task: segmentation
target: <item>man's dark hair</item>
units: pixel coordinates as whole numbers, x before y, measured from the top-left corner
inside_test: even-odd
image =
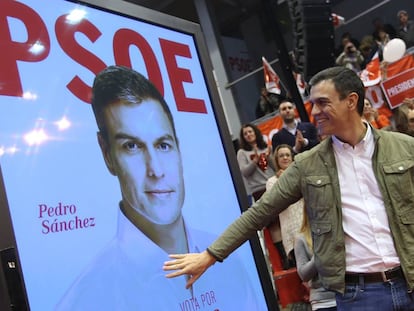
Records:
[[[295,106],[295,105],[292,99],[290,98],[284,98],[280,101],[279,108],[280,106],[280,105],[287,102],[291,104],[293,105],[291,106]]]
[[[253,148],[245,139],[243,133],[243,129],[248,128],[246,127],[251,127],[255,133],[256,139],[256,143],[258,148],[263,149],[267,148],[267,144],[264,140],[263,135],[257,126],[253,124],[249,123],[244,125],[243,125],[240,130],[239,136],[240,144],[241,149],[248,151],[254,150],[253,149]]]
[[[102,71],[95,77],[92,89],[92,97],[91,104],[99,130],[102,136],[106,141],[108,140],[106,126],[103,117],[103,112],[104,108],[113,103],[121,100],[126,104],[140,104],[145,100],[152,99],[160,103],[163,110],[166,114],[169,120],[174,133],[174,137],[178,143],[175,126],[171,112],[163,97],[154,85],[145,77],[131,68],[120,66],[109,66]]]
[[[328,80],[332,81],[336,90],[339,94],[341,100],[345,99],[349,94],[353,92],[357,93],[358,97],[357,110],[360,115],[362,115],[364,106],[365,90],[363,83],[359,76],[352,70],[341,66],[324,69],[311,78],[309,85],[310,88],[323,81]]]

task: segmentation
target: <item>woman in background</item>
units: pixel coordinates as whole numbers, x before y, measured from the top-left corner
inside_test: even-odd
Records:
[[[274,175],[273,163],[270,161],[271,147],[265,142],[262,134],[256,126],[252,124],[245,124],[240,130],[240,148],[237,153],[237,158],[240,169],[248,188],[248,192],[251,193],[254,199],[257,201],[266,190],[266,182],[270,177]]]
[[[376,108],[374,108],[370,100],[366,98],[364,100],[363,119],[372,125],[373,127],[378,129],[390,127],[391,123],[389,118],[383,114],[379,114]]]
[[[303,200],[301,199],[279,214],[280,227],[283,246],[282,250],[277,246],[279,252],[282,256],[284,253],[288,260],[287,269],[295,266],[294,242],[297,234],[299,233],[302,222],[303,206]],[[273,155],[276,174],[267,180],[266,189],[268,190],[277,182],[279,177],[294,160],[294,152],[292,146],[285,144],[281,144],[276,147]],[[285,269],[286,269],[285,263],[283,264]]]

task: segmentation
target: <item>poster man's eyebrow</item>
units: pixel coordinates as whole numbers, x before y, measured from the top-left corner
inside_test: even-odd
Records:
[[[156,141],[159,142],[167,141],[167,140],[172,142],[176,142],[176,140],[173,135],[169,134],[166,134],[162,136],[157,139]]]
[[[143,142],[139,137],[125,133],[121,132],[120,132],[115,135],[115,140],[119,140],[126,139],[133,140],[139,142]],[[176,140],[173,135],[169,134],[164,134],[156,139],[156,143],[159,143],[167,140],[172,142],[176,142]]]
[[[121,132],[117,133],[116,133],[115,137],[114,135],[115,140],[122,139],[128,139],[141,140],[138,137],[131,135]]]

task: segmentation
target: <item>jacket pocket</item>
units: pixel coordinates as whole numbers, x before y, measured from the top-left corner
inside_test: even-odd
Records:
[[[311,224],[311,229],[313,240],[313,244],[314,252],[320,254],[326,254],[326,252],[328,252],[330,244],[332,243],[332,224],[327,222],[315,222]]]
[[[312,233],[316,236],[320,236],[325,234],[331,231],[332,229],[332,225],[329,223],[313,223],[311,226]]]
[[[409,259],[413,264],[414,266],[414,260],[413,256],[414,252],[412,251],[414,248],[414,215],[413,208],[414,206],[411,206],[411,208],[406,210],[402,213],[399,214],[399,231],[400,235],[399,240],[403,240],[405,239],[404,243],[405,245],[407,256]],[[411,255],[408,254],[411,253]]]
[[[400,219],[402,223],[402,224],[407,225],[414,225],[414,213],[412,209],[411,207],[411,209],[400,215]]]
[[[328,213],[330,208],[336,203],[333,196],[333,189],[331,181],[329,175],[318,175],[316,176],[309,176],[305,177],[305,184],[306,193],[304,193],[305,201],[308,206],[307,210],[312,214],[311,217],[312,218],[320,219],[327,216],[326,213]]]
[[[411,209],[411,213],[414,205],[414,198],[413,194],[414,188],[414,160],[408,159],[388,164],[384,164],[383,168],[385,175],[384,181],[387,187],[388,193],[390,193],[391,199],[395,207],[397,207],[400,215]]]
[[[383,165],[384,171],[387,174],[404,174],[414,167],[414,160],[408,159],[404,160],[403,160],[390,164],[385,164]]]

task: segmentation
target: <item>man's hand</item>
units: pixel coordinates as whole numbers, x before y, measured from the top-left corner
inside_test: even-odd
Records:
[[[305,145],[305,140],[301,131],[297,129],[296,134],[295,144],[294,148],[296,152],[300,152]]]
[[[169,257],[175,259],[173,260],[164,262],[163,271],[169,271],[178,270],[166,275],[167,278],[171,278],[183,275],[188,275],[189,277],[186,286],[187,289],[191,287],[194,282],[212,265],[216,262],[216,259],[206,251],[200,253],[178,254],[170,254]]]

